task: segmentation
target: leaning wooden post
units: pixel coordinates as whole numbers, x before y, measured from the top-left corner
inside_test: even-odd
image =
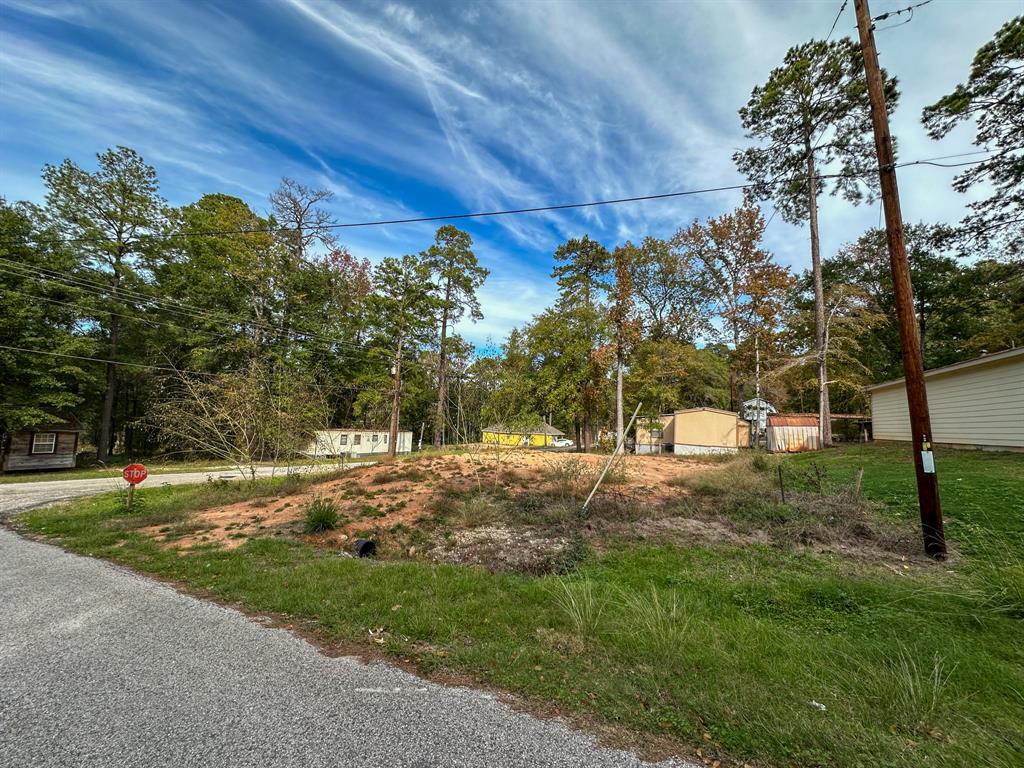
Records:
[[[585,514],[592,499],[611,466],[619,454],[625,440],[625,436],[632,427],[635,420],[643,404],[639,402],[631,418],[627,427],[619,437],[616,447],[605,466],[602,472],[587,498],[582,508],[582,514]]]

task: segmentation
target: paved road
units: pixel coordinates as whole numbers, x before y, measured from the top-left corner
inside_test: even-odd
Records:
[[[83,496],[93,495],[113,490],[124,485],[120,478],[105,478],[66,480],[47,480],[0,484],[0,520],[18,511]],[[148,488],[169,485],[189,484],[206,482],[209,478],[237,480],[243,478],[242,473],[234,469],[224,469],[151,475],[139,488]],[[316,465],[305,467],[292,467],[291,472],[323,472],[336,470],[337,466]],[[256,471],[258,477],[268,477],[275,473],[281,476],[286,470],[282,468],[258,467]],[[365,466],[376,462],[362,462],[348,466]]]
[[[171,587],[104,562],[69,554],[55,547],[31,541],[0,527],[0,766],[175,767],[392,766],[406,768],[537,766],[646,766],[633,755],[599,747],[591,736],[511,710],[487,692],[432,684],[384,663],[365,664],[351,657],[329,658],[288,631],[267,628],[235,611],[181,594]],[[0,500],[6,512],[110,489],[110,480],[81,480],[0,486]],[[206,480],[204,473],[159,476],[159,482],[187,483]]]

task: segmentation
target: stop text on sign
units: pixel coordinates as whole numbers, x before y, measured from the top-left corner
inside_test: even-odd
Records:
[[[143,482],[148,476],[148,471],[144,465],[140,464],[131,464],[123,469],[122,474],[124,480],[129,484],[134,485]]]

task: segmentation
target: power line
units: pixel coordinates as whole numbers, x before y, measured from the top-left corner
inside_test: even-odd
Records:
[[[910,23],[914,17],[914,9],[918,8],[932,2],[932,0],[923,0],[925,1],[899,10],[885,13],[872,19],[872,29],[878,32],[888,30]],[[884,20],[892,16],[898,16],[909,11],[909,16],[906,21],[880,28],[875,28],[874,22]]]
[[[893,16],[897,16],[908,12],[913,13],[914,9],[919,8],[932,2],[932,0],[922,0],[924,1],[899,10],[887,12],[872,18],[871,21],[876,22],[885,20]]]
[[[174,367],[153,365],[113,360],[41,350],[17,347],[0,344],[0,349],[28,353],[46,355],[56,357],[118,365],[153,370],[166,371],[178,373],[185,373],[203,376],[214,376],[219,375],[213,373],[179,369]]]
[[[846,8],[848,4],[848,0],[843,0],[842,4],[833,22],[830,30],[828,34],[825,39],[825,42],[828,42],[835,30],[839,20]]]
[[[371,347],[340,339],[299,331],[289,332],[277,326],[265,325],[265,329],[277,332],[278,336],[288,336],[292,338],[296,334],[317,340],[329,345],[340,347],[345,354],[356,358],[362,357],[365,363],[373,364],[378,363],[387,368],[390,364],[390,359],[381,357],[375,361],[374,357],[391,352],[381,347]],[[162,326],[188,333],[198,333],[213,339],[227,338],[230,334],[185,327],[180,325],[143,316],[127,314],[105,309],[97,309],[94,304],[90,309],[98,313],[113,315],[152,326]],[[75,303],[37,295],[8,287],[8,291],[37,300],[72,307],[76,307]],[[413,368],[428,370],[428,366],[418,359],[410,358],[402,363]],[[226,318],[242,324],[253,322],[242,318]],[[0,267],[0,272],[24,276]],[[54,278],[41,276],[33,279],[53,280]],[[90,296],[99,295],[86,291]],[[197,319],[207,319],[200,315]],[[187,318],[193,316],[184,314]]]
[[[120,300],[125,303],[146,304],[154,305],[156,309],[191,319],[246,325],[293,338],[299,337],[316,340],[326,344],[355,348],[366,352],[368,348],[362,345],[312,332],[295,329],[287,329],[259,321],[190,307],[192,312],[179,308],[178,304],[166,299],[120,288],[118,295],[112,295],[108,286],[73,276],[64,275],[39,267],[27,267],[0,257],[0,262],[4,262],[16,268],[0,267],[0,271],[28,279],[58,281],[66,284],[69,289],[82,291],[90,295],[109,300]],[[104,314],[111,314],[139,319],[109,310],[103,310]],[[171,325],[179,329],[192,332],[196,330]]]
[[[128,367],[209,377],[214,377],[229,373],[238,373],[238,369],[231,369],[216,373],[176,368],[172,366],[159,366],[78,355],[62,353],[4,345],[0,345],[0,349],[4,349],[13,351],[86,361],[103,363]],[[356,391],[381,389],[378,387],[368,386],[346,385],[333,384],[333,388]]]
[[[758,185],[753,182],[689,190],[620,198],[532,207],[431,216],[343,223],[324,225],[323,229],[344,229],[482,218],[576,209],[639,202],[669,199],[713,193],[748,189]],[[294,231],[294,227],[273,227],[261,229],[233,230],[214,230],[191,232],[172,232],[140,236],[140,240],[162,240],[195,237],[285,233]],[[96,236],[91,237],[43,238],[28,237],[19,239],[0,240],[3,244],[23,244],[30,241],[38,244],[55,243],[112,242],[109,238]],[[856,178],[874,174],[876,170],[857,173],[818,174],[817,179]],[[783,183],[776,179],[766,183],[770,185]]]

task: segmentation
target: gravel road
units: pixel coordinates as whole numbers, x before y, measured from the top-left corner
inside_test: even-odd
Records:
[[[599,747],[591,736],[514,711],[487,692],[432,684],[384,663],[365,664],[352,657],[330,658],[288,631],[268,628],[235,611],[181,594],[173,588],[110,564],[71,554],[0,528],[0,766],[180,767],[381,766],[409,768],[535,766],[647,766],[632,754]],[[94,492],[78,486],[49,499]],[[42,504],[42,496],[21,496],[21,503]]]
[[[22,510],[79,497],[103,493],[125,485],[121,478],[103,478],[68,480],[47,480],[0,484],[0,519]],[[244,476],[236,469],[213,470],[150,475],[139,488],[150,488],[159,486],[201,483],[211,479],[241,480]],[[292,467],[291,472],[320,472],[337,470],[336,466],[317,465],[306,467]],[[257,467],[256,471],[257,477],[269,477],[275,473],[275,467]],[[366,466],[376,462],[363,462],[354,466]],[[277,467],[276,474],[281,475],[285,470]]]

